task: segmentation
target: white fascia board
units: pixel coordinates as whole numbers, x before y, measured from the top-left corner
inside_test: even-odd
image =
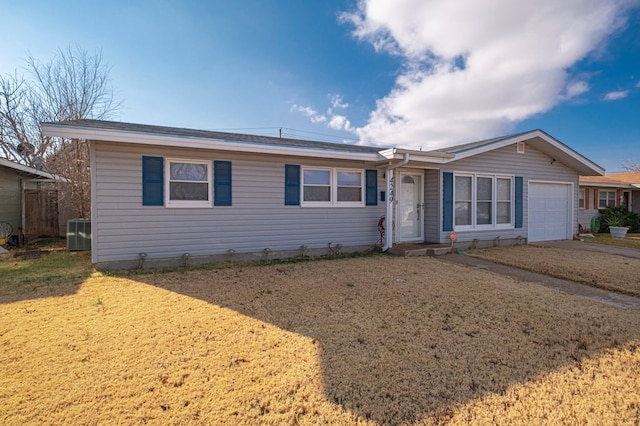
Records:
[[[150,134],[124,131],[53,125],[42,125],[42,131],[45,136],[112,142],[187,148],[268,154],[289,156],[340,159],[375,162],[381,160],[381,156],[376,152],[367,153],[363,152],[347,152],[339,150],[264,144],[259,142],[244,142],[192,137]]]
[[[379,151],[379,154],[386,159],[391,160],[395,158],[395,156],[397,149],[395,148],[391,148],[387,149]]]
[[[554,148],[560,151],[564,154],[596,174],[597,175],[605,175],[605,170],[601,167],[587,159],[545,133],[539,130],[535,130],[530,132],[497,142],[492,143],[482,146],[470,149],[464,152],[456,154],[454,161],[477,155],[497,149],[512,145],[518,142],[525,142],[537,137],[542,139]],[[582,172],[579,174],[587,174]]]
[[[414,150],[408,150],[393,148],[378,152],[381,156],[388,160],[402,160],[405,154],[410,154],[410,162],[427,163],[432,163],[443,164],[448,162],[455,158],[454,155],[442,153],[443,154],[436,154]]]
[[[48,180],[55,180],[56,178],[52,174],[35,169],[29,167],[24,165],[12,162],[12,161],[0,158],[0,165],[1,165],[30,174],[35,175]]]
[[[570,157],[581,164],[585,167],[591,170],[598,175],[605,175],[605,169],[599,166],[591,161],[585,157],[579,154],[570,148],[551,137],[543,132],[537,130],[533,132],[533,133],[546,141],[555,148],[561,151],[566,155]]]
[[[455,154],[455,160],[460,160],[469,157],[492,151],[493,150],[498,149],[520,142],[526,141],[531,139],[537,136],[545,138],[542,132],[536,130],[528,133],[511,138],[501,141],[494,142],[484,145],[468,149],[463,152]],[[448,148],[455,148],[455,146],[451,146],[453,147]]]
[[[580,187],[603,188],[611,188],[630,189],[634,189],[638,186],[631,184],[620,183],[616,183],[606,182],[608,183],[600,182],[580,182],[579,185]]]

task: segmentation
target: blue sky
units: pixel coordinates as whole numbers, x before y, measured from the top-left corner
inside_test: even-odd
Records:
[[[131,122],[276,135],[281,127],[285,136],[390,146],[435,148],[536,128],[542,129],[610,171],[620,171],[623,161],[640,159],[640,0],[540,0],[536,2],[491,1],[357,0],[295,1],[291,0],[187,1],[112,1],[108,2],[0,0],[4,23],[0,27],[0,73],[22,72],[28,53],[45,62],[59,49],[76,44],[90,51],[100,49],[111,70],[112,83],[124,105],[113,119]]]

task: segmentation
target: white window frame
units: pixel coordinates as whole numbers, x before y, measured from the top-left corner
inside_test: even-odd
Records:
[[[496,181],[495,176],[477,174],[472,180],[472,221],[472,225],[475,225],[478,229],[486,228],[493,229],[496,224],[496,211],[497,207],[496,196]],[[478,193],[477,194],[478,188],[477,183],[478,179],[489,179],[491,182],[491,198],[489,201],[491,208],[491,223],[485,224],[478,224],[478,202],[486,203],[488,200],[479,200]]]
[[[586,208],[585,199],[586,201],[586,189],[582,188],[584,189],[579,189],[578,200],[578,206],[579,210],[585,210]]]
[[[454,193],[453,197],[454,203],[454,228],[457,231],[474,230],[511,229],[515,228],[515,177],[512,175],[495,175],[461,172],[454,172]],[[455,179],[458,177],[471,177],[471,225],[455,225],[455,203],[457,199],[455,192]],[[492,194],[491,205],[492,215],[491,224],[477,224],[477,178],[492,178]],[[497,194],[497,179],[501,179],[510,180],[510,223],[497,224],[497,207],[498,203]]]
[[[165,183],[165,206],[169,208],[209,208],[213,206],[213,178],[212,161],[208,160],[201,160],[178,158],[165,158]],[[203,164],[207,166],[207,192],[208,200],[170,200],[170,194],[171,190],[169,185],[172,183],[170,169],[171,163],[182,163]]]
[[[616,191],[614,190],[598,190],[598,209],[602,209],[610,207],[615,207],[616,205]],[[607,193],[607,197],[605,197],[605,206],[602,206],[600,202],[601,202],[602,198],[602,194],[603,194]]]
[[[494,205],[495,213],[494,215],[496,228],[513,228],[515,225],[515,220],[514,216],[515,212],[515,180],[513,176],[509,176],[495,175],[494,178],[494,183],[495,187],[494,191],[495,195]],[[508,180],[510,183],[509,187],[510,189],[509,201],[508,199],[510,210],[510,221],[506,223],[498,223],[498,203],[507,203],[507,200],[502,200],[498,198],[498,179]]]
[[[363,169],[340,168],[304,166],[301,169],[300,193],[301,207],[365,207],[365,170]],[[330,172],[330,201],[305,201],[304,196],[305,184],[304,179],[305,171],[309,170],[321,170]],[[360,173],[360,201],[338,201],[338,172]]]

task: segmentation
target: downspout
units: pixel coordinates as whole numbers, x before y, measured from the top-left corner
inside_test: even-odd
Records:
[[[404,153],[404,158],[399,163],[391,164],[385,169],[387,198],[386,209],[386,228],[385,239],[382,251],[386,251],[393,245],[393,204],[395,200],[395,188],[391,189],[391,183],[393,179],[394,169],[404,166],[409,162],[409,153]]]
[[[25,227],[26,223],[26,206],[25,193],[26,187],[24,179],[20,176],[20,211],[21,209],[20,226],[25,233],[26,231]],[[19,231],[15,229],[16,233]],[[19,234],[16,235],[20,238]]]

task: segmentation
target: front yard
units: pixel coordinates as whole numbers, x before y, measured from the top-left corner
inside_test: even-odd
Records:
[[[531,245],[524,245],[520,246],[475,250],[469,251],[467,255],[498,263],[581,283],[596,287],[636,296],[640,296],[640,259],[635,259],[603,253],[571,250],[560,248],[542,247]]]
[[[628,233],[623,239],[610,237],[612,235],[605,233],[598,234],[594,234],[595,238],[584,238],[584,241],[591,243],[595,243],[611,245],[631,248],[640,249],[640,233]]]
[[[86,257],[61,253],[33,260],[0,259],[0,403],[2,424],[425,424],[638,424],[640,416],[640,315],[487,272],[424,257],[404,258],[383,256],[137,274],[105,275],[91,270]]]

